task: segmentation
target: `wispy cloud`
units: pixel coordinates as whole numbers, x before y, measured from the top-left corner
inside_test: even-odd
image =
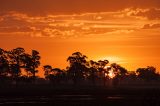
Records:
[[[142,26],[144,28],[152,28],[159,27],[159,24],[149,25],[148,26],[148,22],[152,22],[152,20],[148,20],[147,18],[139,18],[142,17],[137,14],[141,13],[145,13],[149,11],[150,11],[150,9],[130,8],[126,8],[126,9],[113,12],[108,12],[88,13],[77,14],[65,15],[57,15],[49,14],[46,16],[31,16],[27,14],[21,13],[15,11],[11,11],[3,13],[0,17],[0,35],[3,34],[10,35],[16,33],[23,33],[21,34],[28,33],[24,35],[35,37],[44,37],[61,38],[65,39],[68,38],[72,38],[87,37],[103,35],[103,36],[107,36],[112,34],[121,36],[121,34],[127,34],[132,33],[137,30],[141,30]]]
[[[160,1],[158,0],[120,0],[122,1],[116,0],[1,0],[0,6],[0,10],[4,12],[9,11],[15,11],[27,14],[34,16],[42,16],[48,14],[75,14],[73,13],[79,14],[89,12],[87,13],[104,12],[113,12],[125,9],[126,8],[134,7],[137,8],[149,8],[154,7],[156,8],[160,6]]]
[[[144,10],[140,10],[136,12],[133,12],[131,15],[135,16],[144,17],[150,20],[156,20],[160,19],[160,9],[156,8],[150,8],[152,9],[147,9],[143,11]]]
[[[143,29],[155,29],[160,28],[160,24],[150,24],[152,25],[148,24],[145,24],[143,27]]]

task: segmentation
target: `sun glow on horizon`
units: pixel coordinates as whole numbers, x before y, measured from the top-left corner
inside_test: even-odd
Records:
[[[112,79],[113,77],[114,79],[115,75],[112,68],[110,67],[112,66],[105,66],[104,69],[105,69],[109,72],[104,75],[107,76]]]
[[[103,56],[101,57],[96,58],[96,60],[108,60],[110,64],[111,63],[123,63],[124,61],[125,60],[120,57],[116,56]]]
[[[109,79],[110,77],[111,79],[115,77],[115,75],[112,69],[109,71],[108,77],[109,75]]]

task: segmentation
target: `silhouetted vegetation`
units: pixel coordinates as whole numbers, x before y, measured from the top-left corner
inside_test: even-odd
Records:
[[[19,47],[8,51],[3,49],[0,49],[0,80],[1,84],[13,84],[22,83],[20,84],[29,83],[34,83],[32,84],[40,83],[44,83],[54,85],[72,85],[77,86],[81,85],[92,86],[108,86],[108,87],[112,86],[125,85],[137,82],[141,82],[152,81],[159,82],[160,80],[160,76],[158,72],[157,74],[156,68],[152,66],[148,66],[145,68],[139,68],[135,71],[129,71],[120,65],[116,63],[109,63],[109,60],[102,60],[96,61],[87,59],[87,56],[79,52],[76,52],[67,58],[68,63],[69,61],[69,67],[68,65],[66,69],[54,68],[53,66],[49,65],[44,65],[43,68],[44,74],[44,78],[40,78],[35,74],[39,72],[39,70],[37,70],[40,65],[40,57],[41,59],[39,52],[35,50],[32,50],[31,53],[27,53],[24,48]]]
[[[36,77],[36,73],[38,73],[38,70],[36,70],[40,64],[40,59],[39,52],[33,49],[31,54],[26,53],[24,49],[19,47],[20,48],[13,49],[9,51],[8,51],[1,49],[0,50],[0,81],[3,82],[12,83],[16,83],[20,81],[23,82],[32,82]]]
[[[156,73],[156,68],[152,66],[148,66],[147,68],[138,68],[136,71],[137,74],[139,78],[149,81],[152,80],[158,80],[159,75],[160,74]]]
[[[153,105],[160,104],[159,99],[160,89],[160,75],[153,66],[148,66],[143,68],[139,68],[134,71],[128,71],[127,69],[116,63],[109,63],[109,60],[100,60],[96,61],[92,60],[88,60],[87,56],[79,52],[76,52],[70,55],[66,60],[69,64],[66,69],[62,69],[49,65],[44,65],[42,69],[40,69],[40,55],[38,51],[32,49],[31,53],[28,53],[22,48],[19,47],[8,51],[0,48],[0,95],[1,93],[0,102],[2,104],[7,104],[16,105],[20,103],[25,105],[26,104],[33,104],[37,105],[42,103],[46,105],[69,105],[73,106],[78,105],[90,105],[92,106],[101,104],[110,105],[129,105],[131,106],[147,104]],[[37,76],[40,70],[44,72],[44,79]]]

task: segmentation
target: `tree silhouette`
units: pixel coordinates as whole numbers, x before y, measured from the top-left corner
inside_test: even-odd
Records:
[[[29,76],[35,79],[36,75],[34,74],[38,73],[38,70],[35,70],[39,67],[40,63],[40,59],[39,52],[35,50],[32,50],[32,54],[31,55],[27,54],[24,55],[24,59],[25,69],[27,71],[28,75]]]
[[[116,86],[118,85],[120,80],[124,78],[128,71],[123,67],[116,63],[112,63],[111,65],[111,69],[112,69],[115,76],[113,79],[113,85]]]
[[[46,79],[50,81],[55,84],[60,84],[60,82],[64,80],[66,76],[65,77],[64,71],[58,68],[51,68],[53,67],[49,65],[45,65],[44,67],[43,65],[43,68],[45,72],[44,74]]]
[[[136,74],[137,73],[139,78],[149,81],[151,80],[155,80],[158,79],[159,76],[156,72],[156,68],[152,66],[147,66],[147,68],[139,68],[136,70]]]
[[[78,84],[76,83],[82,80],[83,80],[85,72],[86,66],[87,61],[86,60],[87,57],[81,53],[80,52],[76,52],[74,53],[66,59],[68,60],[66,61],[69,61],[70,65],[68,72],[69,75],[72,80],[73,80],[74,84],[74,85]]]
[[[46,66],[43,66],[44,74],[45,78],[49,80],[48,76],[52,73],[52,66],[48,65],[44,65]]]
[[[23,63],[22,65],[23,61],[22,63],[22,58],[25,53],[25,52],[24,48],[17,47],[19,48],[16,48],[10,51],[8,51],[9,63],[10,69],[10,73],[13,79],[17,79],[21,74],[21,68],[23,68]]]
[[[96,62],[92,60],[89,61],[90,65],[90,72],[89,70],[90,73],[89,78],[91,81],[94,86],[95,84],[95,82],[98,77],[97,74],[98,70],[96,66]]]
[[[92,60],[88,61],[86,56],[79,52],[74,52],[72,55],[67,58],[67,61],[69,61],[69,66],[64,70],[59,69],[61,68],[53,68],[52,66],[48,65],[43,66],[44,73],[45,79],[53,83],[53,84],[60,85],[65,83],[63,82],[68,82],[72,80],[74,85],[82,84],[88,84],[97,85],[95,84],[104,85],[105,87],[106,82],[110,80],[114,82],[112,83],[116,86],[118,85],[120,81],[123,81],[127,79],[130,81],[133,81],[141,79],[146,81],[157,80],[157,82],[160,78],[160,75],[156,72],[156,68],[152,66],[148,66],[145,68],[139,68],[133,73],[129,73],[125,68],[120,65],[116,63],[111,63],[113,64],[108,65],[109,61],[107,60],[101,60],[97,61],[97,62]],[[8,51],[0,48],[0,81],[3,82],[4,80],[5,84],[7,82],[9,83],[15,81],[13,82],[18,82],[22,79],[22,82],[31,82],[35,80],[36,80],[36,73],[38,73],[37,69],[40,65],[40,56],[38,51],[34,50],[33,49],[31,54],[27,53],[26,53],[24,48],[19,47]],[[113,79],[109,79],[109,73],[112,71],[114,75]],[[27,77],[24,72],[21,71],[25,71],[27,73]]]
[[[54,79],[56,84],[60,84],[60,82],[64,79],[65,75],[64,77],[64,72],[59,68],[53,68],[52,71],[54,74]]]
[[[25,52],[24,48],[19,47],[14,49],[13,49],[9,51],[6,51],[2,49],[0,49],[0,75],[2,76],[9,77],[13,80],[17,81],[22,75],[22,69],[27,70],[25,71],[30,72],[32,77],[35,77],[35,73],[39,71],[36,70],[40,64],[40,60],[39,62],[40,59],[39,52],[35,50],[32,50],[32,54],[31,55],[26,53]]]
[[[106,74],[108,74],[108,70],[105,69],[105,66],[110,62],[107,60],[99,60],[97,66],[98,64],[98,70],[100,74],[100,78],[101,78],[103,82],[103,86],[105,86],[106,78]]]
[[[127,70],[123,67],[116,63],[112,63],[111,66],[112,69],[116,77],[117,76],[123,76],[127,74]]]
[[[3,79],[3,81],[7,78],[9,71],[9,63],[7,59],[6,53],[8,53],[6,51],[0,48],[0,80],[2,81]]]
[[[43,66],[45,78],[54,84],[56,83],[56,74],[53,69],[52,66],[48,65],[44,65],[46,66]]]

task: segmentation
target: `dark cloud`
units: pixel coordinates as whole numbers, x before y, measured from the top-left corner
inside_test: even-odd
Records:
[[[23,18],[19,18],[22,16],[13,16],[17,14],[15,13],[16,14],[7,13],[2,15],[1,16],[0,18],[2,18],[0,22],[0,27],[21,27],[29,25],[29,23],[25,20]]]
[[[143,27],[143,29],[153,29],[160,28],[160,24],[155,24],[151,25],[149,24],[145,24]]]
[[[136,13],[135,13],[131,15],[138,16],[146,17],[150,20],[160,19],[160,9],[159,9],[152,8],[152,9],[147,10],[149,11],[140,11]]]
[[[34,31],[29,27],[0,27],[0,32],[2,33],[6,33],[19,32],[29,32]]]
[[[1,15],[0,19],[1,18],[2,18],[0,22],[0,33],[5,33],[20,32],[29,32],[33,31],[31,27],[30,28],[30,23],[26,21],[28,20],[24,19],[23,18],[21,13],[21,15],[16,13],[9,13],[11,12]]]
[[[8,27],[15,27],[20,26],[18,27],[23,26],[21,27],[28,25],[28,23],[24,20],[20,20],[14,19],[10,17],[11,18],[7,18],[3,19],[0,23],[0,26],[6,27],[10,26]]]
[[[32,15],[42,15],[50,13],[55,14],[66,14],[75,13],[92,12],[99,12],[114,11],[121,10],[125,8],[131,7],[140,8],[146,8],[155,7],[159,8],[160,6],[160,0],[1,0],[0,7],[0,11],[2,12],[11,11],[15,11],[25,13]]]

